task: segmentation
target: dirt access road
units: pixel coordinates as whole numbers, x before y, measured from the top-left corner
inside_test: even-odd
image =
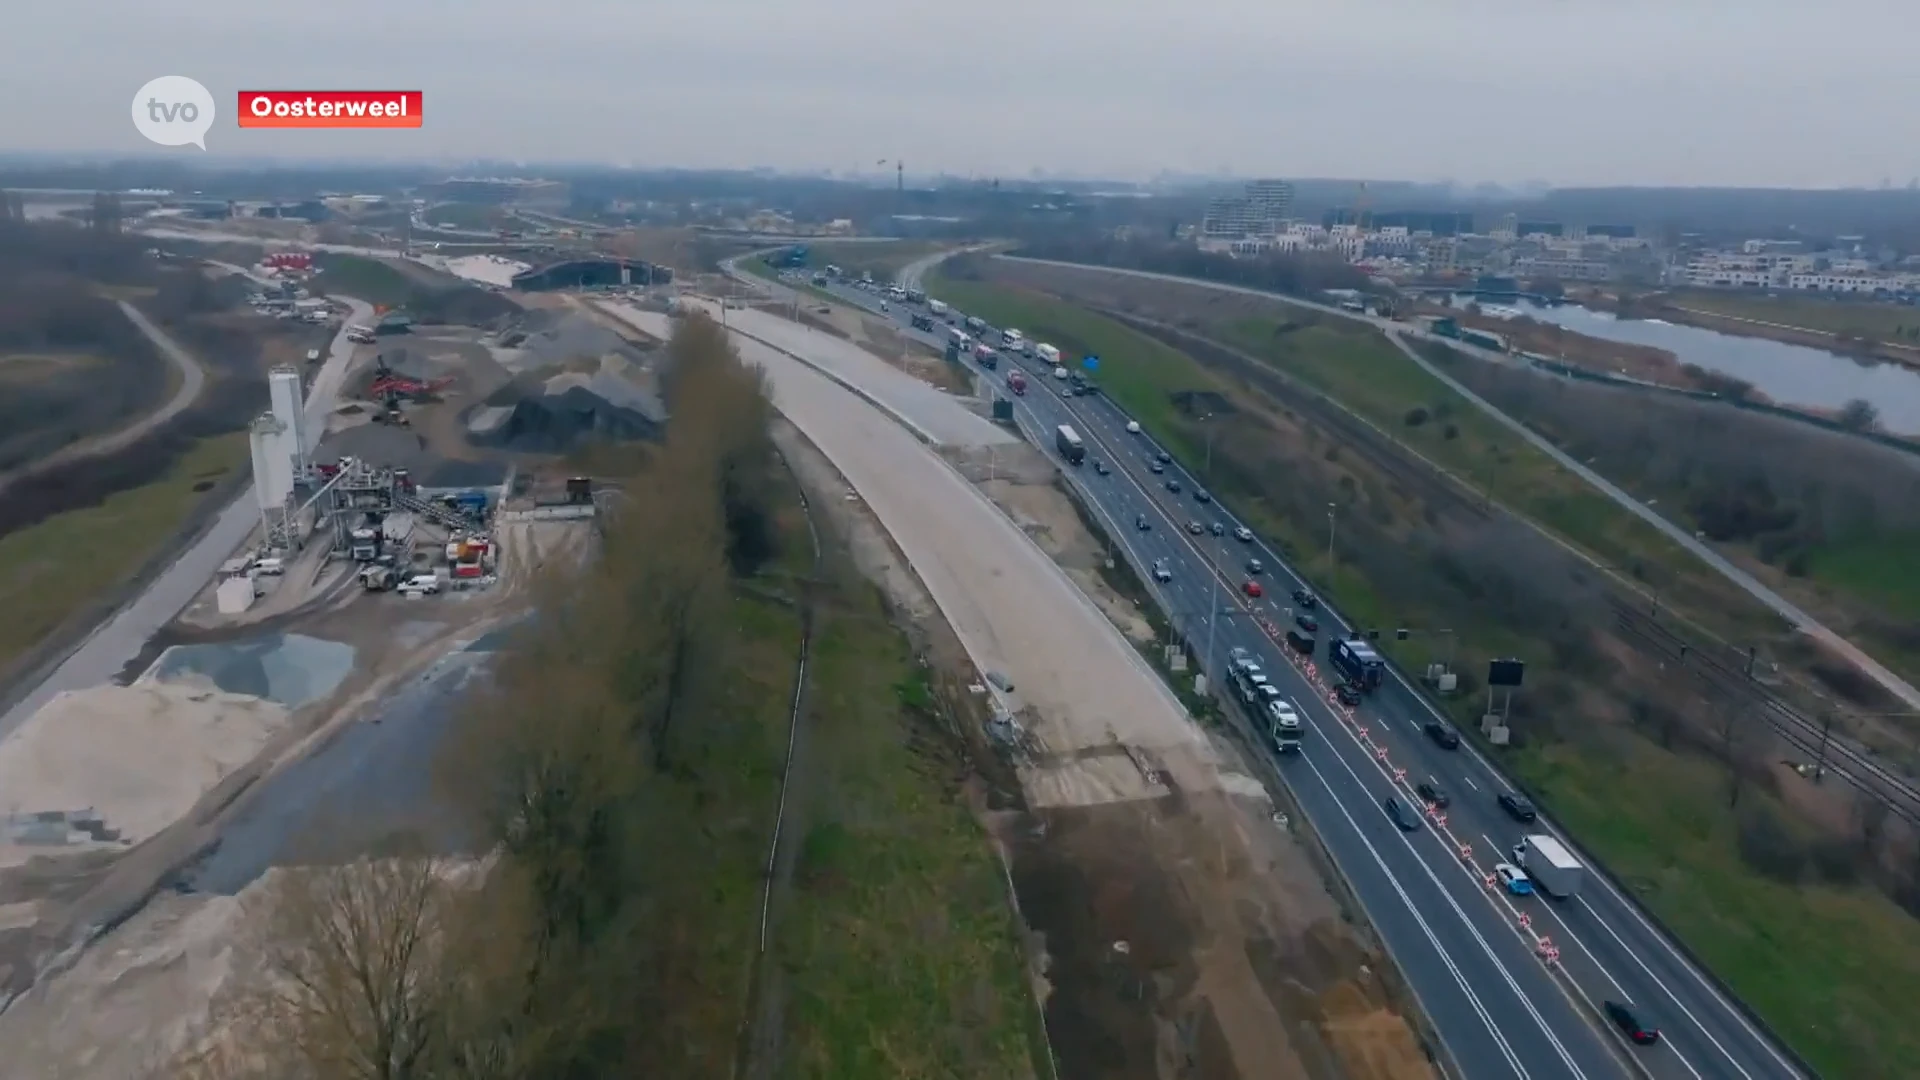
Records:
[[[1047,1028],[1064,1075],[1154,1080],[1189,1077],[1223,1080],[1272,1076],[1402,1080],[1434,1075],[1405,1022],[1384,1007],[1368,966],[1379,962],[1355,942],[1299,843],[1275,824],[1266,790],[1187,716],[1166,685],[1057,565],[956,470],[889,416],[791,356],[735,333],[742,357],[766,371],[776,406],[822,451],[879,521],[955,632],[976,669],[1003,673],[1014,688],[1005,701],[1026,732],[1016,761],[1027,806],[1024,827],[1006,833],[1017,894],[1028,924],[1044,938]],[[606,309],[655,337],[670,333],[667,317],[610,304]],[[971,426],[957,421],[946,427],[960,449]]]
[[[203,366],[128,301],[118,301],[123,312],[180,373],[180,383],[172,396],[157,410],[118,430],[77,441],[38,461],[28,463],[9,474],[0,474],[0,491],[18,481],[82,459],[119,450],[145,437],[183,412],[197,400],[207,383]]]

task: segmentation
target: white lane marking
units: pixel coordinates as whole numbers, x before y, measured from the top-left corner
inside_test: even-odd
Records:
[[[1705,981],[1705,977],[1696,969],[1682,958],[1664,936],[1652,927],[1636,908],[1603,879],[1603,886],[1619,900],[1626,909],[1697,982],[1720,1004],[1730,1012],[1748,1034],[1791,1074],[1797,1075],[1796,1071],[1774,1050],[1770,1042],[1759,1035],[1738,1011]],[[1581,903],[1628,954],[1682,1012],[1746,1080],[1752,1080],[1751,1076],[1685,1005],[1664,982],[1654,975],[1644,962],[1626,944],[1613,929],[1585,899],[1581,897]],[[1430,714],[1436,717],[1441,716],[1433,705],[1417,693],[1414,689],[1396,669],[1389,665],[1389,671],[1411,698]],[[1470,754],[1494,781],[1502,792],[1511,791],[1503,777],[1477,749],[1467,744]],[[1256,535],[1256,547],[1265,552],[1269,558],[1303,589],[1307,584]],[[1592,950],[1568,926],[1567,933],[1589,956],[1593,956]],[[1352,625],[1329,608],[1327,614],[1336,626],[1343,624],[1350,630]],[[1203,566],[1213,566],[1212,561],[1194,545],[1188,544],[1194,551]],[[1550,825],[1545,825],[1547,829],[1572,847],[1572,842]],[[1104,443],[1099,434],[1094,433],[1093,424],[1085,424],[1095,439]],[[1692,1066],[1676,1050],[1675,1054],[1692,1073]],[[1422,726],[1417,719],[1412,722],[1416,731],[1422,730]],[[1608,979],[1618,985],[1611,975],[1607,974]],[[1346,732],[1351,739],[1351,732]]]
[[[1386,878],[1465,996],[1474,1012],[1483,1022],[1516,1075],[1527,1079],[1530,1075],[1500,1028],[1473,988],[1472,981],[1467,978],[1399,880],[1346,807],[1342,799],[1311,758],[1303,754],[1302,758],[1321,783],[1380,871]]]
[[[1534,1021],[1572,1075],[1583,1080],[1586,1075],[1489,943],[1432,869],[1405,833],[1400,833],[1399,838],[1423,873],[1428,878],[1509,987],[1523,1009]],[[1366,785],[1338,751],[1330,751],[1344,770],[1350,775],[1359,791],[1368,793]],[[1342,814],[1346,814],[1345,806],[1341,804]]]
[[[1627,945],[1605,920],[1583,898],[1578,898],[1580,903],[1633,961],[1668,997],[1673,1003],[1732,1066],[1743,1077],[1752,1080],[1751,1075],[1697,1018],[1663,980],[1653,973],[1635,951]]]
[[[1471,776],[1463,773],[1462,778],[1473,790],[1478,791],[1479,787],[1474,782]]]

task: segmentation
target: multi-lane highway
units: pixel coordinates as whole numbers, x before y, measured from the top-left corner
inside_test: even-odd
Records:
[[[1293,701],[1308,726],[1304,751],[1273,762],[1336,860],[1467,1077],[1591,1078],[1625,1076],[1765,1079],[1803,1074],[1605,878],[1589,873],[1578,896],[1562,901],[1509,895],[1488,877],[1523,833],[1546,831],[1566,838],[1549,821],[1519,824],[1495,802],[1511,785],[1468,743],[1446,750],[1423,730],[1440,716],[1396,671],[1355,709],[1344,708],[1328,691],[1325,644],[1354,629],[1325,603],[1317,604],[1319,663],[1304,662],[1276,638],[1299,615],[1292,593],[1307,586],[1260,538],[1235,539],[1243,524],[1226,506],[1194,497],[1207,483],[1177,460],[1153,470],[1160,449],[1144,434],[1127,433],[1128,417],[1102,395],[1071,396],[1037,363],[1002,353],[999,370],[980,374],[1003,391],[1009,366],[1026,372],[1029,390],[1014,400],[1016,421],[1036,445],[1052,455],[1056,427],[1070,424],[1086,443],[1087,462],[1066,471],[1091,501],[1120,551],[1151,586],[1213,677],[1224,676],[1232,650],[1247,650]],[[1604,1001],[1628,1001],[1663,1033],[1656,1046],[1633,1046],[1601,1017]],[[1390,794],[1412,808],[1427,807],[1414,790],[1423,781],[1439,787],[1451,800],[1414,832],[1402,832],[1382,810]],[[879,298],[870,292],[834,286],[840,297],[878,313]],[[1263,561],[1261,598],[1245,595],[1249,559]],[[894,303],[886,315],[905,325],[913,310]],[[936,333],[917,336],[938,347],[948,328],[936,323]],[[1166,566],[1170,580],[1154,581],[1155,565]]]

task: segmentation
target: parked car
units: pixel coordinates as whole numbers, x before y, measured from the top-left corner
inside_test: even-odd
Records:
[[[1449,725],[1437,720],[1428,722],[1425,726],[1425,732],[1437,745],[1444,749],[1455,750],[1460,746],[1460,737],[1457,731]]]
[[[1450,800],[1448,795],[1435,779],[1430,778],[1416,785],[1416,793],[1425,801],[1435,807],[1443,809],[1450,805]]]
[[[1612,1001],[1604,1001],[1603,1008],[1609,1018],[1636,1044],[1649,1045],[1659,1041],[1659,1030],[1641,1018],[1633,1007],[1626,1004]]]
[[[1412,832],[1420,830],[1420,817],[1396,797],[1390,796],[1385,799],[1383,806],[1390,819],[1404,832]]]
[[[1537,811],[1533,804],[1526,797],[1510,792],[1499,795],[1496,803],[1510,816],[1522,823],[1531,823],[1537,819]]]
[[[1534,890],[1532,881],[1523,870],[1512,864],[1502,862],[1493,867],[1495,876],[1510,895],[1519,896],[1531,895]]]

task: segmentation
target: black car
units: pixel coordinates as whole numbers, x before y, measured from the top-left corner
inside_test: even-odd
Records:
[[[1522,823],[1531,823],[1537,819],[1537,811],[1529,799],[1515,793],[1508,792],[1498,796],[1497,803],[1509,816]]]
[[[1421,827],[1419,815],[1412,811],[1396,797],[1390,796],[1385,799],[1383,806],[1390,819],[1404,832],[1418,831]]]
[[[1294,590],[1292,597],[1296,605],[1302,609],[1313,610],[1317,605],[1317,597],[1305,588]]]
[[[1178,479],[1170,479],[1166,481],[1165,487],[1168,492],[1177,494],[1183,489]]]
[[[1097,474],[1104,476],[1110,474],[1110,469],[1108,465],[1102,461],[1097,460],[1092,463]]]
[[[1165,465],[1155,460],[1149,467],[1151,472],[1155,474],[1160,474],[1165,472]]]
[[[1317,620],[1310,614],[1301,613],[1295,617],[1295,624],[1308,633],[1317,633],[1319,628]]]
[[[1421,798],[1434,807],[1443,809],[1449,806],[1450,800],[1444,789],[1435,780],[1431,778],[1416,785],[1416,792]]]
[[[1636,1044],[1650,1045],[1659,1041],[1659,1033],[1657,1027],[1648,1024],[1628,1005],[1612,1001],[1604,1001],[1603,1010],[1621,1031]]]
[[[1203,490],[1196,488],[1193,494],[1195,501],[1204,504],[1210,502],[1211,498],[1210,494]]]
[[[1304,634],[1296,629],[1289,629],[1286,634],[1286,639],[1289,646],[1297,652],[1304,656],[1311,656],[1315,650],[1316,640],[1315,636]]]
[[[1362,700],[1362,694],[1358,688],[1349,683],[1343,682],[1336,685],[1334,692],[1337,699],[1341,704],[1351,707],[1358,706]]]
[[[1140,531],[1147,531],[1151,529],[1151,524],[1148,518],[1143,514],[1136,516],[1136,528]]]
[[[1171,457],[1168,452],[1161,450],[1156,453],[1155,461],[1163,465],[1171,463]]]
[[[1439,721],[1431,721],[1425,725],[1425,732],[1437,745],[1444,749],[1455,750],[1460,746],[1460,737],[1457,731],[1449,725]]]

